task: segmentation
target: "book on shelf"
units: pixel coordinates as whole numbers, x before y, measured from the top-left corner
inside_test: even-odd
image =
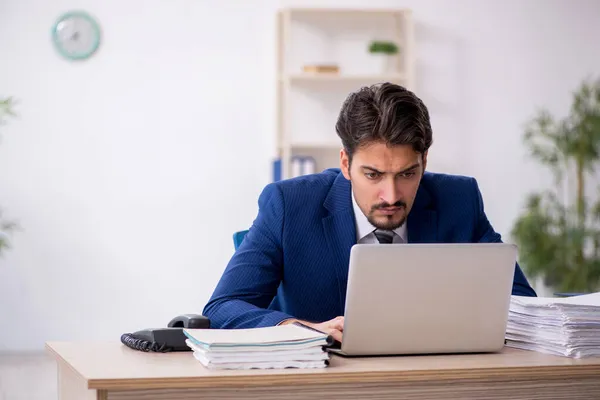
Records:
[[[267,369],[290,368],[323,368],[329,366],[329,353],[324,349],[334,343],[332,337],[322,332],[317,331],[300,324],[289,324],[279,326],[244,329],[184,329],[187,344],[193,352],[193,356],[203,365],[210,369]]]
[[[316,162],[314,158],[310,156],[293,156],[291,159],[291,169],[290,178],[306,175],[312,174],[316,172]],[[283,175],[282,168],[282,164],[281,159],[277,159],[273,161],[273,181],[275,182],[281,180]]]

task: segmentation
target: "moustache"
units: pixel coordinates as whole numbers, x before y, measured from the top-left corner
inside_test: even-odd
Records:
[[[406,208],[406,203],[400,200],[391,205],[388,203],[381,203],[373,206],[372,209],[373,211],[378,209],[385,208],[389,208],[393,207],[398,208],[403,207],[401,208]]]

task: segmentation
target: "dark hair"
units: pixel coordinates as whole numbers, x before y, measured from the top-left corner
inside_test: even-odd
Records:
[[[350,94],[343,103],[335,128],[350,159],[358,147],[375,142],[384,142],[390,146],[401,145],[411,145],[416,152],[423,153],[432,145],[432,131],[428,111],[425,105],[414,93],[399,85],[390,83],[383,83],[362,88]]]

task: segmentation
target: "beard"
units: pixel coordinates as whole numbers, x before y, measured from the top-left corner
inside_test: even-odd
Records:
[[[368,221],[375,227],[378,229],[391,231],[396,229],[402,226],[406,221],[408,215],[405,214],[398,218],[398,214],[406,211],[407,207],[406,203],[402,201],[398,201],[391,205],[387,203],[382,203],[372,206],[368,216],[367,217]],[[393,215],[384,215],[377,217],[374,216],[375,211],[379,209],[385,208],[389,208],[392,207],[396,207],[400,209]]]

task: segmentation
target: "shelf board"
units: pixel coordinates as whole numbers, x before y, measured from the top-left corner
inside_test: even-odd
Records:
[[[387,16],[391,14],[406,13],[411,10],[401,8],[397,9],[371,8],[285,8],[280,11],[286,11],[293,15],[315,15],[313,14],[320,15],[330,14],[334,16],[347,15],[380,15]]]
[[[290,147],[293,149],[321,150],[340,150],[342,147],[341,143],[337,143],[331,142],[332,143],[324,142],[304,142],[306,143],[299,142],[290,143]]]
[[[328,74],[324,73],[320,74],[307,74],[300,73],[298,74],[282,75],[279,80],[287,80],[291,83],[320,82],[383,82],[389,81],[390,82],[397,82],[405,80],[404,75],[400,74],[374,74],[354,75],[332,74]]]

